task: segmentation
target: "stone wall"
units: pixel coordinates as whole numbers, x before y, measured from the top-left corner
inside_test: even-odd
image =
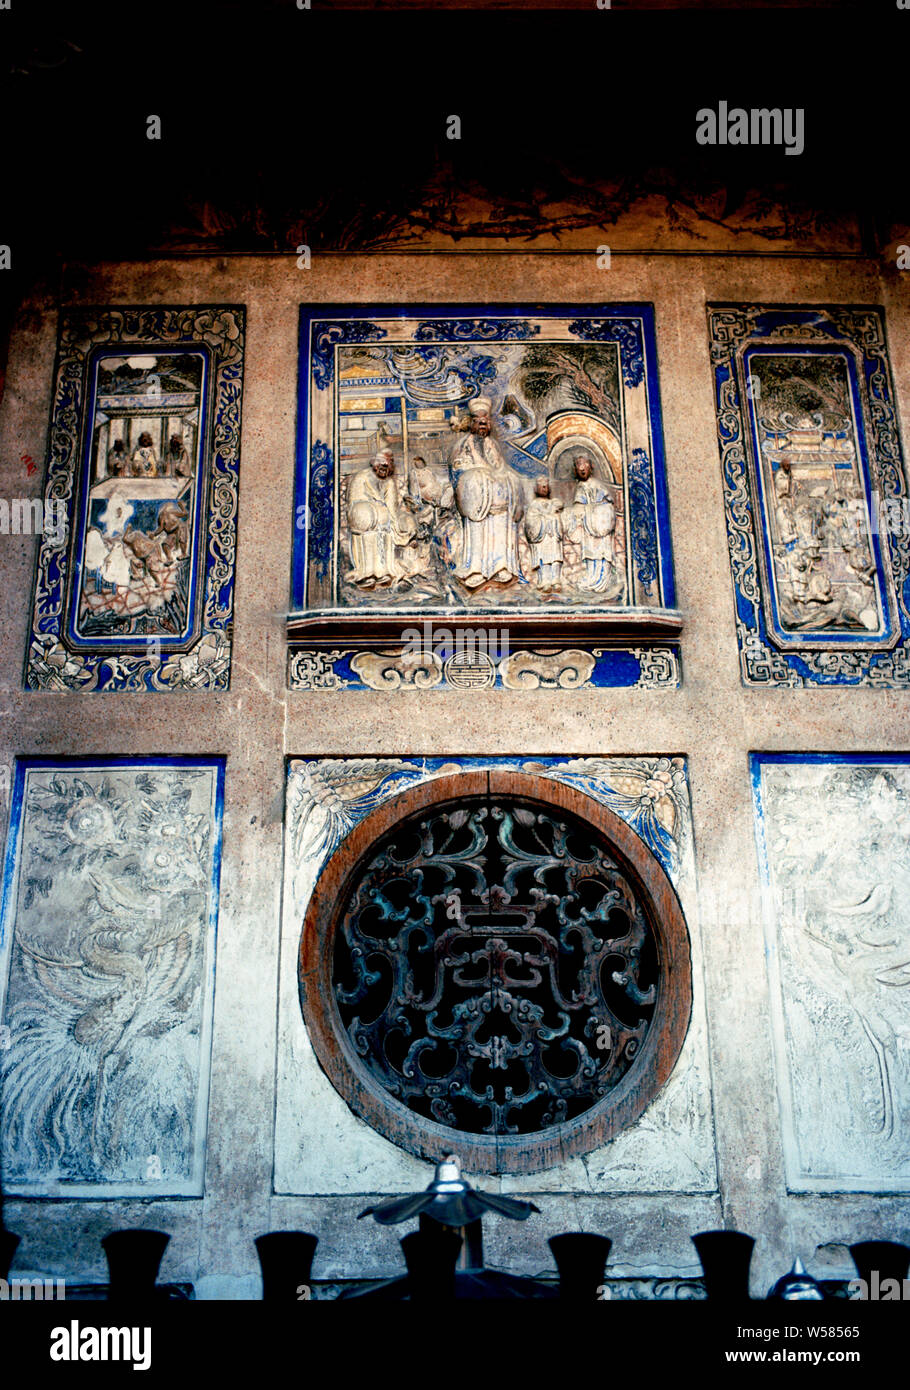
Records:
[[[776,898],[781,878],[763,895],[749,755],[758,753],[893,754],[910,748],[905,690],[880,688],[758,688],[741,683],[705,309],[706,303],[879,304],[885,312],[899,420],[910,418],[910,290],[905,278],[860,255],[623,255],[603,272],[591,253],[316,255],[308,271],[291,257],[193,257],[69,269],[52,292],[36,292],[21,308],[12,337],[0,430],[2,496],[40,496],[41,470],[28,476],[22,457],[45,458],[58,305],[244,304],[247,320],[232,666],[230,691],[57,693],[22,690],[35,538],[3,535],[0,658],[2,765],[11,770],[15,757],[225,758],[224,808],[204,1196],[8,1197],[3,1221],[23,1237],[14,1272],[88,1282],[106,1277],[99,1238],[116,1226],[143,1225],[172,1233],[161,1278],[194,1283],[199,1297],[259,1297],[254,1237],[276,1227],[312,1230],[321,1237],[313,1275],[332,1280],[397,1273],[401,1262],[395,1238],[372,1222],[354,1222],[369,1196],[424,1185],[428,1170],[351,1117],[319,1073],[297,1074],[278,994],[283,939],[291,954],[300,925],[283,885],[287,759],[322,758],[684,757],[691,801],[693,883],[681,896],[700,945],[694,991],[704,1013],[710,1097],[699,1119],[713,1130],[708,1181],[655,1183],[649,1146],[629,1135],[615,1145],[632,1155],[629,1182],[611,1176],[609,1150],[595,1173],[579,1163],[560,1182],[521,1180],[543,1211],[526,1224],[488,1221],[487,1260],[529,1274],[547,1267],[546,1236],[568,1229],[596,1230],[614,1239],[609,1274],[623,1279],[696,1275],[691,1233],[725,1224],[758,1236],[752,1292],[763,1293],[798,1253],[817,1277],[851,1276],[847,1243],[864,1238],[910,1239],[906,1004],[900,1001],[908,926],[900,888],[905,823],[903,771],[879,784],[863,773],[853,802],[876,844],[867,862],[863,834],[843,838],[844,807],[828,822],[813,809],[811,833],[825,852],[786,874],[807,879],[810,904],[801,918]],[[300,303],[596,303],[606,301],[654,303],[678,604],[684,613],[680,689],[288,691],[285,631],[291,559]],[[857,1130],[832,1163],[826,1106],[808,1098],[793,1112],[792,1085],[835,1097],[832,1113],[857,1116]],[[817,919],[824,938],[828,890],[841,910],[842,934],[784,947],[778,963],[767,944]],[[877,892],[862,921],[889,954],[885,966],[849,953],[850,910]],[[791,819],[768,836],[772,879],[780,838],[801,841],[799,798],[785,804],[774,767],[773,821],[783,805]],[[841,837],[856,871],[831,877],[829,836]],[[867,1172],[860,1172],[863,1124],[880,1137]],[[840,1032],[850,1065],[838,1068]]]

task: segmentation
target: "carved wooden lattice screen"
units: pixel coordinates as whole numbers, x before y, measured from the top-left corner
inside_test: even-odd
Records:
[[[353,1109],[395,1143],[428,1158],[454,1147],[473,1171],[535,1171],[602,1143],[639,1115],[668,1077],[680,1050],[689,1020],[691,992],[688,934],[677,898],[660,865],[629,826],[592,799],[547,777],[490,771],[440,779],[412,789],[372,813],[350,833],[322,874],[311,901],[301,942],[300,975],[302,1009],[323,1068]]]

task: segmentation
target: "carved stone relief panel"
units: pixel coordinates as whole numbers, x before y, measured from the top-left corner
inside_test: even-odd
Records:
[[[126,690],[225,689],[229,685],[245,313],[238,307],[155,309],[68,309],[62,313],[55,378],[41,542],[38,553],[26,685],[33,690]]]
[[[220,856],[223,762],[211,758],[65,761],[23,760],[17,764],[5,873],[0,966],[0,1093],[3,1121],[0,1155],[4,1190],[9,1196],[111,1196],[202,1195],[214,983],[214,956]]]
[[[910,1190],[910,784],[910,756],[763,754],[752,757],[758,847],[765,892],[765,912],[779,1092],[781,1099],[787,1180],[793,1190]]]
[[[282,927],[275,1183],[277,1192],[388,1191],[420,1175],[421,1163],[355,1115],[322,1070],[302,1016],[298,988],[298,956],[304,919],[326,866],[357,826],[381,807],[393,813],[397,799],[431,783],[487,772],[508,779],[502,783],[507,792],[512,772],[554,782],[554,801],[568,787],[624,820],[668,876],[685,913],[691,946],[692,1010],[687,1034],[671,1076],[636,1119],[609,1141],[577,1157],[547,1155],[541,1171],[511,1170],[507,1161],[500,1165],[502,1190],[676,1191],[714,1192],[716,1183],[699,942],[695,906],[691,819],[685,760],[677,757],[502,758],[439,757],[433,758],[323,758],[291,760],[288,770],[284,901]]]
[[[652,308],[645,304],[582,309],[356,306],[307,309],[302,312],[290,679],[295,688],[308,689],[311,654],[317,651],[335,688],[378,688],[358,654],[379,655],[399,685],[456,686],[468,666],[468,684],[521,689],[501,660],[514,649],[538,668],[538,684],[560,684],[544,657],[589,655],[590,662],[571,660],[574,684],[678,684],[678,659],[668,679],[654,682],[646,656],[627,645],[629,638],[673,637],[682,625],[675,606]],[[438,633],[425,640],[423,627],[469,623],[486,638],[497,621],[495,651],[487,639],[479,655],[450,667]]]
[[[831,684],[905,686],[910,682],[908,585],[910,581],[910,519],[881,309],[868,308],[810,308],[716,305],[708,310],[723,477],[743,682],[747,684],[800,686]]]

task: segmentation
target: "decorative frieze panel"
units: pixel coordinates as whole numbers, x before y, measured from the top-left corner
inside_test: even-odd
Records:
[[[348,306],[302,310],[289,683],[305,689],[307,661],[317,653],[345,688],[419,686],[462,687],[438,662],[439,634],[468,625],[486,639],[473,684],[498,688],[636,684],[646,669],[635,650],[676,636],[682,624],[675,605],[652,308],[648,305],[516,308]],[[548,655],[531,679],[514,684],[498,658],[513,652],[525,657]],[[398,673],[374,685],[376,658]],[[409,658],[415,646],[423,659],[419,670]],[[580,674],[560,679],[570,666]]]
[[[48,452],[44,512],[59,524],[45,530],[38,550],[26,687],[45,690],[128,690],[227,689],[230,671],[245,310],[225,307],[66,309],[61,317]]]
[[[904,1191],[910,1189],[910,799],[910,755],[759,754],[752,757],[758,848],[765,895],[765,914],[776,1058],[788,1186],[793,1190]]]
[[[848,685],[907,686],[910,681],[910,529],[907,525],[906,484],[885,337],[883,311],[874,308],[713,305],[708,310],[726,515],[743,683],[767,686]]]
[[[17,764],[5,871],[0,962],[0,1164],[6,1196],[201,1196],[203,1191],[223,793],[223,760],[185,758],[119,759],[75,761],[24,760]]]
[[[528,691],[547,689],[570,690],[599,687],[647,689],[680,687],[681,661],[677,646],[629,647],[502,652],[492,650],[485,633],[472,646],[464,641],[459,651],[451,634],[440,639],[438,629],[426,644],[413,651],[399,647],[383,651],[362,650],[292,651],[289,657],[289,688],[303,690],[369,689],[374,690],[427,689],[467,691],[497,689]]]

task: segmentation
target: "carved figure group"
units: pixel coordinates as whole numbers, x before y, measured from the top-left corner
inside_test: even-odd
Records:
[[[116,439],[107,454],[107,474],[112,477],[191,477],[193,470],[183,436],[175,433],[170,437],[168,447],[162,458],[158,459],[151,434],[144,430],[138,437],[136,447],[130,457],[122,439]]]
[[[800,488],[791,460],[783,458],[773,476],[774,512],[777,534],[774,553],[781,617],[785,626],[795,630],[836,627],[876,631],[881,621],[874,583],[875,572],[861,488],[855,477],[845,484],[833,479]]]
[[[361,590],[408,587],[442,570],[442,584],[450,593],[450,575],[469,591],[531,584],[542,596],[552,597],[568,591],[595,593],[608,603],[624,593],[624,559],[617,541],[617,513],[607,485],[595,476],[591,456],[580,452],[574,459],[574,492],[570,498],[555,496],[550,474],[538,476],[529,499],[522,478],[509,464],[492,432],[491,401],[481,395],[469,401],[467,426],[462,425],[445,475],[416,455],[408,469],[407,482],[399,486],[390,441],[382,435],[371,463],[351,475],[347,482],[346,515],[351,568],[346,580]],[[565,571],[571,560],[571,581],[567,584]]]

